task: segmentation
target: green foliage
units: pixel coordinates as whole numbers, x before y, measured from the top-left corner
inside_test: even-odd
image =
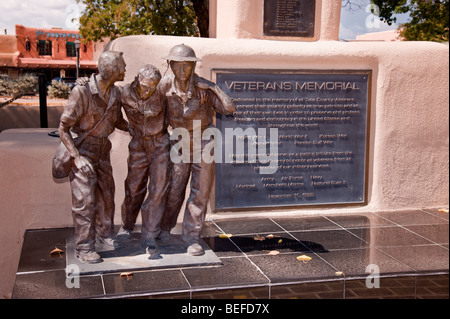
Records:
[[[48,93],[47,93],[49,98],[61,98],[68,99],[69,96],[71,91],[71,86],[66,83],[62,82],[63,81],[52,80],[51,85],[49,85],[48,89]]]
[[[411,17],[411,21],[400,26],[401,31],[400,35],[407,40],[416,41],[430,41],[443,42],[449,40],[449,0],[372,0],[372,3],[378,6],[380,11],[380,18],[390,24],[397,21],[393,15],[399,13],[409,13]]]
[[[0,75],[0,96],[8,95],[8,90],[9,86],[8,83],[9,77],[5,75]]]
[[[0,95],[6,95],[16,97],[26,94],[30,94],[37,93],[38,89],[38,78],[34,75],[30,74],[26,74],[18,79],[11,79],[8,77],[0,77]]]
[[[90,40],[97,41],[106,38],[114,39],[121,36],[148,34],[163,35],[190,36],[197,36],[199,32],[196,21],[196,15],[191,1],[179,0],[76,0],[87,6],[80,17],[80,32],[86,42]]]

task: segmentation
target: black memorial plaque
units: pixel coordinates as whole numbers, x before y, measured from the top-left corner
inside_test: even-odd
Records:
[[[269,36],[302,37],[314,37],[315,13],[316,0],[264,0],[264,35]]]
[[[230,70],[216,70],[216,82],[234,101],[237,109],[233,117],[217,114],[216,125],[222,136],[221,154],[216,159],[216,173],[215,210],[260,207],[297,206],[351,204],[364,204],[366,200],[366,182],[369,103],[369,83],[371,71],[302,71],[286,73],[280,71]],[[239,142],[243,148],[239,153]]]

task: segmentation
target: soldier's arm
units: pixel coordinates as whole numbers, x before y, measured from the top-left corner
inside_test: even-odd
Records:
[[[92,177],[95,173],[93,168],[90,162],[85,157],[81,156],[75,144],[71,134],[70,129],[78,122],[80,118],[83,113],[84,104],[83,97],[80,91],[80,87],[75,87],[70,94],[68,102],[65,107],[63,113],[61,117],[58,131],[60,136],[61,141],[66,147],[74,161],[74,165],[80,170],[88,177]]]
[[[129,131],[129,123],[124,119],[122,111],[124,103],[123,100],[123,92],[124,88],[121,86],[116,86],[117,89],[119,94],[120,94],[120,100],[122,105],[120,113],[120,116],[117,122],[116,123],[116,128],[123,131]]]
[[[213,109],[217,112],[227,115],[233,114],[235,110],[235,105],[231,98],[221,89],[214,83],[203,78],[196,76],[196,83],[197,87],[204,90],[208,90],[212,91],[215,95],[216,99],[212,102]]]
[[[79,153],[74,143],[70,130],[79,120],[83,111],[83,103],[82,98],[79,87],[75,87],[72,91],[60,119],[60,123],[58,131],[61,141],[66,147],[70,154],[72,158],[78,157]]]
[[[123,117],[123,115],[121,111],[120,113],[120,117],[116,123],[116,128],[120,129],[118,130],[127,131],[125,132],[129,131],[129,124]]]

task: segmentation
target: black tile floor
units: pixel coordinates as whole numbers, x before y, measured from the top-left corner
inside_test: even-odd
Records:
[[[201,236],[219,258],[223,265],[136,271],[128,278],[116,273],[81,276],[79,288],[66,288],[65,257],[50,257],[49,253],[55,246],[64,247],[66,238],[73,233],[73,229],[31,230],[26,232],[12,298],[237,298],[298,298],[317,299],[321,298],[346,299],[375,298],[427,298],[440,299],[449,297],[449,215],[434,208],[414,211],[336,215],[319,215],[290,218],[275,217],[271,218],[216,220],[206,222]],[[299,255],[308,260],[298,260]]]

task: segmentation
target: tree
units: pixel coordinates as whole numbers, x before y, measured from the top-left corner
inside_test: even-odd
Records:
[[[363,5],[361,0],[342,0],[342,8],[345,8],[350,11],[354,11],[361,10],[363,9]]]
[[[390,25],[397,20],[394,14],[403,13],[409,13],[411,18],[410,22],[400,25],[400,35],[407,40],[416,41],[435,41],[440,42],[449,40],[449,0],[372,0],[372,3],[379,7],[380,18],[385,21]]]
[[[209,37],[209,0],[192,0],[193,6],[196,14],[198,27],[200,32],[201,37]]]
[[[12,98],[0,104],[0,108],[10,103],[26,94],[32,94],[37,93],[38,89],[38,77],[32,74],[27,74],[17,79],[11,79],[7,76],[3,75],[0,75],[0,95],[7,95],[12,96]]]
[[[76,0],[86,6],[80,18],[80,33],[85,41],[96,41],[105,38],[114,39],[121,36],[146,34],[187,36],[199,36],[199,30],[193,1],[179,0]],[[195,1],[199,5],[201,0]]]

